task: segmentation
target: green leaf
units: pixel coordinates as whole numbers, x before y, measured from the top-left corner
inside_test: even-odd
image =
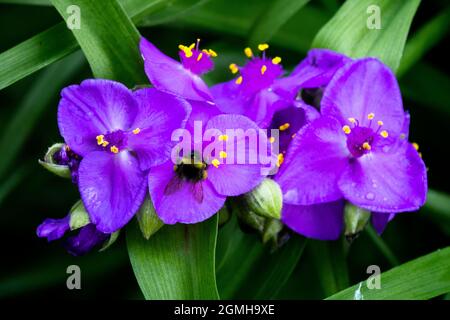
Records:
[[[409,29],[414,15],[421,0],[398,1],[386,0],[348,0],[342,6],[335,15],[319,32],[313,42],[312,48],[328,48],[345,54],[354,58],[359,58],[367,56],[371,56],[378,57],[394,71],[396,71],[400,63]],[[368,24],[375,11],[370,11],[375,5],[379,8],[381,27],[380,29],[369,29]]]
[[[149,196],[147,196],[144,202],[136,215],[139,226],[143,236],[147,240],[163,226],[164,224],[159,218],[156,214],[153,204]]]
[[[136,222],[130,224],[127,228],[127,242],[129,255],[134,272],[140,287],[146,299],[218,299],[215,275],[215,252],[218,216],[215,216],[201,223],[193,224],[166,225],[148,240],[143,237]]]
[[[398,299],[413,300],[421,300],[430,299],[441,295],[450,292],[450,246],[406,263],[381,274],[381,289],[375,289],[369,290],[364,282],[362,282],[360,290],[364,300]],[[345,299],[350,300],[354,298],[355,291],[359,288],[359,283],[338,293],[327,299]]]
[[[9,170],[22,147],[35,128],[39,120],[46,108],[50,106],[52,101],[58,94],[61,89],[76,72],[78,72],[85,60],[81,54],[77,53],[58,63],[52,66],[46,70],[35,80],[33,85],[25,95],[20,103],[16,108],[14,115],[3,129],[3,133],[0,139],[0,148],[2,151],[2,157],[0,157],[0,178]]]
[[[0,90],[33,73],[61,59],[74,51],[78,48],[78,44],[64,23],[61,23],[41,33],[0,54],[0,70],[3,70],[0,74]]]
[[[377,234],[372,225],[371,226],[370,224],[366,226],[366,231],[369,237],[372,241],[374,244],[380,251],[392,266],[396,266],[400,265],[400,263],[398,259],[387,244],[385,242],[380,235]]]
[[[1,206],[4,200],[25,178],[30,172],[31,170],[30,166],[26,165],[22,165],[14,170],[11,174],[4,179],[1,180],[0,187],[0,206]]]
[[[50,0],[0,0],[0,4],[11,4],[32,5],[49,6],[51,5]]]
[[[422,210],[426,211],[426,215],[431,219],[448,235],[450,235],[450,196],[444,193],[433,190],[429,190],[427,194],[427,202]]]
[[[131,86],[148,82],[144,73],[143,62],[139,50],[138,45],[140,37],[139,33],[118,2],[115,0],[104,1],[100,0],[95,1],[85,0],[52,0],[53,5],[55,6],[63,18],[70,23],[75,13],[67,9],[71,6],[78,6],[80,14],[80,28],[74,28],[72,32],[80,45],[89,63],[95,77],[118,80],[127,85]]]
[[[269,248],[263,245],[257,236],[243,233],[238,226],[236,217],[234,215],[231,220],[220,230],[217,248],[217,282],[221,298],[226,299],[273,299],[289,278],[298,262],[302,254],[306,241],[299,236],[295,235],[281,248],[274,252],[270,252]]]
[[[286,22],[296,14],[296,12],[309,2],[309,0],[298,0],[294,1],[290,0],[273,0],[256,20],[252,28],[249,39],[250,46],[256,46],[257,44],[269,41]]]
[[[411,39],[407,42],[402,60],[397,74],[399,77],[418,62],[428,51],[446,36],[450,25],[450,8],[435,17],[418,30]]]

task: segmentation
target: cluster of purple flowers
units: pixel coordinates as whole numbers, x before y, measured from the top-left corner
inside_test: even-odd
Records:
[[[348,203],[371,212],[372,222],[379,234],[396,213],[416,210],[424,204],[427,190],[426,168],[414,144],[408,143],[409,115],[404,111],[399,87],[392,71],[377,59],[369,58],[355,60],[326,49],[313,49],[289,75],[285,75],[280,57],[267,57],[268,44],[259,44],[257,56],[249,47],[243,50],[249,61],[244,65],[230,64],[230,71],[237,76],[231,81],[208,87],[200,76],[212,69],[216,51],[199,48],[199,41],[189,46],[179,45],[180,62],[165,55],[147,40],[141,38],[140,47],[146,73],[153,87],[132,91],[121,84],[110,80],[89,80],[63,89],[58,111],[58,125],[66,145],[54,158],[56,163],[69,166],[73,182],[77,184],[89,221],[82,226],[78,234],[68,239],[68,251],[81,255],[104,241],[127,224],[140,208],[147,195],[152,200],[157,216],[166,224],[202,222],[219,211],[227,198],[241,195],[251,191],[266,178],[261,172],[262,164],[225,164],[226,152],[196,161],[197,151],[182,155],[175,164],[170,157],[175,144],[171,134],[181,127],[193,133],[195,121],[200,121],[205,129],[212,128],[224,132],[228,129],[278,129],[279,135],[267,137],[271,144],[279,145],[275,157],[278,170],[271,178],[279,184],[283,195],[282,221],[288,228],[304,236],[324,240],[338,239],[343,229],[344,204]],[[38,227],[38,236],[53,240],[61,238],[71,229],[70,215],[60,220],[47,219]],[[218,141],[227,141],[227,135],[219,135]],[[251,146],[240,151],[246,154]]]

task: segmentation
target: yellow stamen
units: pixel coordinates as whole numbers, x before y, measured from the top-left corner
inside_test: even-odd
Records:
[[[258,46],[258,50],[263,51],[269,48],[269,45],[265,43],[263,44],[259,44]]]
[[[371,147],[369,143],[368,142],[364,142],[362,148],[363,146],[363,149],[367,150],[371,150]]]
[[[415,142],[413,142],[412,145],[415,149],[417,152],[419,149],[419,145]]]
[[[192,48],[193,48],[192,44],[190,47],[187,47],[183,45],[179,45],[178,48],[182,51],[183,51],[186,57],[189,58],[193,55]],[[194,45],[195,47],[195,44]]]
[[[220,161],[217,159],[213,159],[211,163],[212,163],[215,168],[218,168],[220,164]]]
[[[104,135],[99,135],[97,136],[96,137],[97,143],[98,145],[102,145],[104,141]]]
[[[345,134],[350,134],[351,130],[349,126],[347,125],[346,125],[342,127],[342,131],[343,130]]]
[[[110,149],[111,152],[117,154],[119,151],[119,149],[115,146],[113,145]]]
[[[353,124],[357,123],[356,122],[356,119],[352,117],[347,119],[349,120],[349,122]]]
[[[383,121],[379,120],[378,122],[377,120],[377,124],[380,126],[383,126],[384,125]]]
[[[235,74],[237,73],[239,69],[237,65],[233,63],[229,65],[229,68],[232,73]]]
[[[203,55],[202,51],[201,54],[200,52],[197,58],[197,61],[200,61],[202,59]]]
[[[290,125],[289,123],[285,123],[285,124],[279,126],[279,130],[282,131],[283,131],[287,130],[290,126]]]
[[[261,74],[264,75],[264,74],[267,70],[267,66],[265,65],[264,64],[261,68]]]
[[[244,49],[244,52],[247,57],[250,58],[253,56],[253,52],[252,52],[251,48],[248,47]]]
[[[375,115],[374,113],[369,113],[367,117],[369,120],[370,120],[374,119]]]
[[[194,43],[193,43],[188,47],[190,50],[194,49],[194,48],[196,44]],[[199,40],[201,39],[197,39],[197,42],[201,41]]]
[[[278,57],[276,57],[272,59],[272,63],[276,65],[280,63],[281,62],[281,58],[277,56]]]
[[[386,130],[382,130],[384,131],[381,131],[380,135],[384,138],[387,138],[388,136],[388,132]]]
[[[133,134],[135,134],[135,135],[140,133],[141,129],[140,131],[140,128],[135,128],[137,129],[132,130]]]
[[[243,80],[242,76],[240,76],[236,79],[235,83],[237,84],[241,84]]]
[[[208,49],[208,54],[213,57],[217,57],[218,55],[214,50],[210,49]]]
[[[224,151],[220,151],[219,155],[221,159],[222,157],[222,159],[227,157],[227,153]]]
[[[279,153],[281,154],[278,154],[277,159],[277,164],[276,162],[277,167],[280,167],[281,165],[284,161],[284,157],[283,153]]]
[[[228,141],[228,136],[226,135],[220,135],[219,137],[219,141]]]
[[[291,137],[293,138],[291,139],[295,138],[296,134],[295,132],[294,135],[293,133]]]
[[[103,141],[102,146],[105,147],[109,145],[109,142],[107,141]]]
[[[269,140],[270,143],[274,143],[275,141],[275,137],[270,137]]]

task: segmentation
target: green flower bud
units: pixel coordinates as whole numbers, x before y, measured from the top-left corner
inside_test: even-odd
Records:
[[[139,210],[137,214],[137,218],[140,229],[144,238],[148,240],[151,236],[157,232],[164,224],[159,218],[156,214],[153,204],[149,196],[147,196],[144,202]]]
[[[108,240],[104,242],[99,252],[102,252],[106,250],[112,245],[115,243],[118,238],[120,233],[120,228],[119,230],[111,234]]]
[[[69,224],[71,230],[75,230],[85,226],[90,223],[90,219],[88,214],[81,200],[78,200],[71,209],[70,212],[70,220]]]
[[[366,225],[370,218],[371,214],[370,212],[355,206],[349,203],[346,203],[344,211],[345,233],[346,238],[351,242],[356,238]]]
[[[58,143],[53,145],[52,145],[48,150],[44,157],[44,161],[38,160],[39,164],[49,171],[58,176],[65,178],[71,178],[71,173],[68,165],[62,165],[55,163],[54,158],[55,153],[61,150],[61,148],[65,146],[63,143]]]
[[[276,245],[278,241],[278,236],[281,231],[282,231],[283,227],[283,225],[279,220],[275,219],[266,219],[266,221],[262,235],[262,242],[265,243],[272,241]]]
[[[244,205],[248,207],[251,211],[257,215],[268,218],[277,219],[279,220],[281,216],[282,204],[282,192],[279,186],[276,182],[271,179],[266,178],[262,183],[250,192],[243,196]]]

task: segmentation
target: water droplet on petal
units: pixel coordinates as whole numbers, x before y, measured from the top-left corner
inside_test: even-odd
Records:
[[[370,192],[366,194],[366,199],[369,200],[373,200],[375,199],[375,195],[372,193]]]

